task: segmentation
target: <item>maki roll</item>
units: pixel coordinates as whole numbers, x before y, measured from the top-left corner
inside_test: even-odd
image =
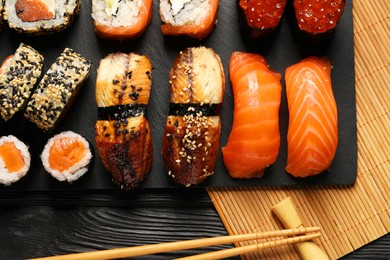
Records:
[[[41,160],[46,171],[59,181],[63,181],[72,182],[78,179],[88,171],[88,166],[92,158],[92,155],[88,141],[79,134],[69,131],[65,131],[49,139],[41,155]]]
[[[0,31],[2,28],[3,18],[4,4],[4,0],[0,0]]]
[[[106,168],[112,175],[114,183],[124,189],[130,189],[136,187],[147,177],[152,165],[152,138],[149,123],[146,117],[146,107],[149,101],[152,82],[152,64],[147,56],[132,53],[128,54],[120,53],[114,53],[101,60],[98,70],[96,85],[96,100],[98,108],[98,119],[95,126],[96,132],[96,145],[102,162]]]
[[[123,40],[135,38],[141,35],[146,29],[151,22],[152,14],[152,0],[92,0],[92,17],[94,21],[95,31],[100,37],[112,39]]]
[[[64,116],[82,87],[83,83],[87,78],[90,72],[91,66],[91,62],[70,48],[66,48],[51,66],[42,79],[29,100],[24,114],[27,119],[34,123],[40,128],[46,131],[49,131],[56,127]]]
[[[220,114],[220,110],[223,99],[225,88],[225,80],[223,68],[220,58],[211,48],[199,47],[197,48],[188,48],[181,52],[177,57],[170,72],[170,85],[171,93],[169,114],[166,121],[165,131],[163,139],[162,150],[164,163],[169,176],[176,182],[182,185],[188,186],[198,184],[202,182],[209,176],[213,175],[219,149],[221,125]]]
[[[327,39],[331,37],[343,13],[345,6],[345,0],[331,0],[327,1],[317,0],[294,0],[293,2],[296,21],[298,26],[299,30],[303,35],[312,40],[318,40]]]
[[[176,36],[181,35],[189,36],[200,40],[208,36],[213,29],[216,23],[218,4],[219,0],[160,0],[160,15],[162,23],[161,28],[163,34]]]
[[[1,183],[7,186],[17,181],[26,175],[30,167],[31,158],[27,146],[22,142],[14,136],[10,135],[8,136],[4,136],[0,138],[0,183]]]
[[[57,32],[65,29],[70,26],[75,17],[79,12],[81,0],[5,0],[5,18],[8,22],[10,28],[12,28],[21,33],[38,34],[43,34]]]
[[[0,69],[0,120],[4,121],[8,121],[15,113],[24,108],[25,105],[32,92],[33,88],[41,74],[44,59],[43,56],[30,46],[21,43],[14,55],[9,56],[3,63]]]
[[[282,18],[286,4],[286,0],[263,1],[261,0],[237,0],[238,10],[239,10],[241,23],[250,38],[255,38],[265,36],[277,28]]]

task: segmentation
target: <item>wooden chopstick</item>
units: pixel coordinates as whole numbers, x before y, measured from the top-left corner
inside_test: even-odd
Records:
[[[241,255],[261,250],[262,249],[270,248],[280,246],[291,244],[298,243],[310,240],[312,240],[321,236],[320,233],[315,233],[313,234],[305,235],[288,238],[284,239],[261,243],[245,246],[228,249],[211,252],[182,258],[178,258],[175,260],[206,260],[221,259],[234,256]]]
[[[194,248],[218,245],[221,244],[233,243],[252,240],[283,236],[294,236],[313,232],[317,232],[321,229],[318,227],[307,227],[309,228],[288,229],[276,231],[257,233],[227,236],[189,240],[156,244],[113,249],[90,252],[79,253],[64,255],[39,258],[35,258],[35,260],[42,260],[40,259],[51,260],[69,259],[78,260],[89,260],[112,259],[154,254],[160,253]],[[273,241],[268,243],[274,243]]]

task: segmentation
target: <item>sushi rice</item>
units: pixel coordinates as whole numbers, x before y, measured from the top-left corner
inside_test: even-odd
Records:
[[[112,27],[129,26],[136,24],[138,20],[138,16],[143,2],[142,0],[92,0],[92,18],[99,24]]]
[[[181,26],[190,24],[194,24],[199,25],[206,17],[210,11],[210,4],[209,0],[160,0],[160,14],[162,22],[170,24],[177,26]]]
[[[49,140],[45,146],[41,155],[41,159],[45,170],[49,173],[55,178],[60,181],[64,181],[71,182],[75,181],[78,179],[88,171],[88,166],[92,159],[92,155],[88,141],[80,135],[71,131],[66,131],[56,135]],[[49,158],[52,146],[55,144],[56,140],[62,139],[60,138],[65,138],[76,139],[83,144],[86,152],[82,158],[81,158],[74,164],[71,167],[61,171],[59,170],[53,169],[49,162]],[[66,160],[65,156],[63,159]]]
[[[4,136],[0,138],[0,147],[8,143],[12,143],[19,152],[24,164],[20,169],[16,171],[10,172],[6,165],[6,163],[0,154],[0,183],[1,183],[7,186],[12,184],[12,183],[16,182],[26,175],[30,167],[31,159],[30,154],[26,145],[14,136],[10,135],[8,136]]]

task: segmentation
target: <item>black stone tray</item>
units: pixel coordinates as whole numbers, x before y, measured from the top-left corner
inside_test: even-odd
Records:
[[[40,160],[40,155],[47,140],[55,134],[65,130],[72,130],[84,136],[94,145],[94,126],[97,115],[97,109],[95,101],[95,88],[96,72],[100,59],[112,52],[135,52],[148,55],[151,59],[153,66],[153,83],[150,103],[147,110],[147,115],[151,125],[153,140],[153,167],[147,179],[139,188],[167,188],[178,187],[164,171],[161,153],[161,146],[166,118],[169,107],[169,71],[176,56],[183,48],[203,45],[214,49],[221,57],[226,75],[226,91],[221,114],[222,121],[221,146],[226,144],[231,128],[233,117],[233,98],[228,70],[229,59],[233,51],[245,51],[258,53],[266,57],[272,69],[283,73],[287,67],[310,55],[320,55],[328,57],[333,64],[332,76],[334,93],[338,105],[339,121],[339,144],[331,169],[319,175],[303,179],[294,178],[284,171],[287,155],[286,138],[288,122],[288,115],[284,81],[282,80],[283,89],[280,116],[281,146],[277,161],[267,169],[264,177],[260,179],[240,180],[230,178],[219,153],[214,175],[197,187],[214,186],[293,186],[316,185],[352,185],[355,181],[357,169],[356,108],[355,98],[352,7],[352,1],[346,1],[346,8],[332,40],[324,44],[311,44],[300,39],[295,32],[291,17],[291,7],[288,7],[279,29],[267,39],[253,41],[246,39],[239,25],[236,1],[220,0],[217,25],[209,37],[202,41],[185,38],[164,37],[161,32],[158,1],[154,1],[153,20],[146,32],[141,38],[128,42],[119,42],[103,40],[95,36],[91,15],[91,1],[82,1],[81,13],[69,30],[52,35],[31,37],[17,34],[6,26],[0,34],[0,60],[12,54],[21,42],[31,45],[45,56],[45,72],[65,47],[70,47],[91,60],[93,64],[91,75],[62,123],[51,133],[44,133],[26,120],[21,113],[0,127],[0,135],[13,134],[29,145],[32,156],[32,165],[28,174],[18,182],[8,187],[0,186],[0,190],[37,191],[70,190],[102,190],[119,189],[112,183],[110,173],[105,170],[95,150],[94,159],[89,171],[81,179],[71,184],[59,182],[45,172]]]

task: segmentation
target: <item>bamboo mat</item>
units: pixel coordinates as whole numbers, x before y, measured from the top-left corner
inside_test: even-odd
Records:
[[[225,226],[230,234],[239,234],[249,232],[281,229],[281,225],[271,213],[271,207],[287,196],[291,195],[305,226],[322,226],[322,237],[316,241],[332,259],[338,258],[386,234],[390,231],[390,87],[390,49],[390,24],[389,20],[390,6],[390,0],[378,1],[354,0],[353,7],[355,50],[356,92],[357,106],[358,164],[357,181],[353,187],[301,188],[209,188],[208,192]],[[282,259],[297,259],[299,255],[294,246],[266,250],[243,256],[243,259],[257,259],[261,258]],[[240,243],[244,245],[249,243]]]

